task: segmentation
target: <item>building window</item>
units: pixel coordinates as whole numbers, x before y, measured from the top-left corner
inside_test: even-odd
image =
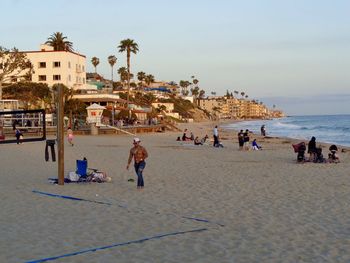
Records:
[[[83,84],[85,84],[85,78],[83,78]]]
[[[71,68],[71,64],[72,63],[68,62],[68,68]]]
[[[38,78],[39,81],[46,81],[46,75],[39,75]]]
[[[46,62],[39,62],[39,68],[46,68]]]
[[[60,62],[58,61],[54,62],[53,63],[53,67],[56,68],[60,67]]]
[[[82,66],[82,70],[84,73],[85,69],[84,66]]]
[[[11,82],[17,82],[17,77],[13,76],[11,76]]]
[[[68,75],[68,81],[71,81],[71,75]]]
[[[59,75],[53,75],[53,79],[54,81],[58,81],[61,80],[61,76]]]

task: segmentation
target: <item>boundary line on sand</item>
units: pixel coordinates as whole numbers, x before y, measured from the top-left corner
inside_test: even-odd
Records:
[[[35,193],[52,197],[61,198],[76,201],[84,201],[93,203],[109,205],[114,205],[111,203],[109,203],[91,200],[84,199],[70,196],[61,195],[48,193],[35,190],[32,190],[33,193]],[[217,222],[213,222],[209,220],[201,218],[198,218],[186,216],[180,216],[180,217],[185,219],[190,220],[201,222],[218,225],[222,227],[226,226],[225,225],[221,223]],[[125,209],[128,207],[118,204],[116,205],[120,207]],[[179,215],[173,214],[167,214],[175,217]]]
[[[33,193],[35,193],[52,197],[67,199],[77,201],[84,201],[94,203],[109,205],[113,205],[110,203],[103,202],[91,200],[79,198],[69,196],[54,194],[43,192],[35,190],[32,190]]]
[[[61,255],[57,256],[40,259],[34,260],[26,261],[26,263],[38,263],[50,261],[58,259],[63,258],[74,256],[90,252],[95,252],[101,250],[110,249],[110,248],[123,246],[131,244],[140,243],[151,240],[158,239],[170,236],[182,235],[183,234],[199,232],[207,231],[209,229],[205,228],[199,228],[201,229],[196,229],[184,231],[174,232],[163,234],[161,234],[136,240],[128,241],[129,242],[118,243],[106,246],[99,247],[87,249],[71,253]]]

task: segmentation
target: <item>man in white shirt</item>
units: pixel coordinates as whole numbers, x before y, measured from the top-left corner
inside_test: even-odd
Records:
[[[219,147],[219,138],[218,131],[217,127],[219,126],[216,125],[213,131],[214,142],[213,145],[215,147]]]

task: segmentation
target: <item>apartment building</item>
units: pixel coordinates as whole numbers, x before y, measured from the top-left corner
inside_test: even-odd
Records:
[[[45,44],[40,45],[40,51],[24,51],[29,59],[33,65],[34,69],[34,73],[32,76],[32,81],[39,83],[45,83],[51,86],[58,83],[61,83],[67,86],[68,88],[79,89],[84,87],[86,82],[86,56],[75,52],[65,51],[54,51],[53,47]]]
[[[236,119],[245,118],[264,118],[268,116],[268,110],[264,104],[260,104],[253,100],[239,99],[232,97],[222,97],[218,96],[216,97],[209,97],[205,99],[198,99],[198,106],[203,109],[221,118],[232,118]]]

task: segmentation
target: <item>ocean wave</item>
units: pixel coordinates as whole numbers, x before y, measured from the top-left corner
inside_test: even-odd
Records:
[[[276,128],[280,128],[295,129],[301,129],[302,127],[298,125],[287,123],[285,123],[277,122],[272,125],[272,126]]]

